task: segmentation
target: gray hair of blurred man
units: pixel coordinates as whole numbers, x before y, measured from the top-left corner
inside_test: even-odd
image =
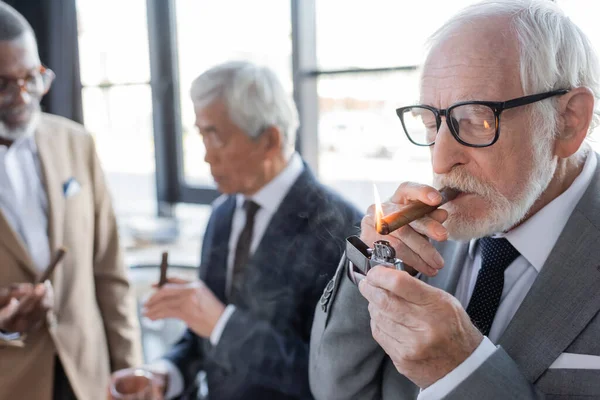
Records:
[[[12,7],[4,2],[0,1],[0,41],[11,40],[16,39],[26,32],[30,32],[33,33],[33,30],[25,18]]]
[[[600,65],[592,45],[587,37],[578,26],[574,24],[554,2],[547,0],[488,0],[467,7],[453,17],[430,37],[429,45],[432,50],[462,26],[476,20],[504,16],[508,17],[511,22],[509,29],[516,34],[520,51],[520,74],[524,95],[532,94],[564,88],[587,87],[593,92],[595,99],[595,108],[589,133],[600,123],[600,113],[597,108],[600,95]],[[533,126],[538,127],[538,132],[551,132],[555,137],[557,116],[555,99],[534,104]]]
[[[242,61],[231,61],[213,67],[203,73],[193,81],[190,92],[195,108],[201,109],[221,100],[227,108],[228,115],[232,122],[252,137],[257,137],[267,128],[273,126],[280,130],[282,137],[284,156],[289,156],[294,152],[296,132],[298,125],[298,114],[294,101],[285,91],[279,79],[271,69],[248,62]]]

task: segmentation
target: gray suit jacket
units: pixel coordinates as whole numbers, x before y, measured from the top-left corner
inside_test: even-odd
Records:
[[[599,161],[591,184],[574,210],[542,270],[517,312],[499,341],[497,350],[484,364],[450,393],[447,399],[600,399],[600,369],[548,369],[562,352],[600,356],[600,156],[596,154]],[[389,358],[371,336],[367,303],[344,272],[345,259],[342,260],[334,278],[333,289],[324,301],[327,307],[317,306],[312,332],[310,360],[310,384],[315,398],[320,400],[416,399],[419,389],[397,371]],[[468,243],[446,242],[437,245],[447,265],[436,277],[427,280],[429,284],[454,294],[468,248]]]

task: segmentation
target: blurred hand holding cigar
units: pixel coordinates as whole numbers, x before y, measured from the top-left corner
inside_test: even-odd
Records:
[[[168,252],[163,252],[162,254],[162,258],[160,266],[160,274],[158,283],[158,287],[161,287],[168,282],[167,274],[168,264]]]
[[[7,288],[0,289],[0,330],[11,333],[30,333],[37,329],[43,323],[47,311],[52,309],[54,304],[54,299],[52,285],[47,281],[66,254],[66,249],[62,246],[55,254],[47,267],[36,279],[35,284],[27,283],[22,283],[14,284]]]

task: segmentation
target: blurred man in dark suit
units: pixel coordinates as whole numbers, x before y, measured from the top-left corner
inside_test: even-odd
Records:
[[[308,167],[294,150],[297,113],[293,102],[271,70],[245,62],[231,62],[211,68],[194,81],[191,92],[196,112],[196,124],[206,149],[205,161],[210,164],[211,172],[222,196],[215,201],[202,246],[200,280],[193,282],[174,280],[160,289],[146,304],[146,315],[152,319],[175,318],[185,321],[189,329],[162,362],[163,371],[168,375],[166,397],[171,398],[190,392],[199,371],[205,371],[209,398],[218,400],[271,399],[312,399],[308,382],[308,348],[314,309],[325,286],[332,276],[343,250],[344,237],[356,233],[361,216],[352,206],[317,182]],[[156,373],[162,366],[158,363],[150,366]]]

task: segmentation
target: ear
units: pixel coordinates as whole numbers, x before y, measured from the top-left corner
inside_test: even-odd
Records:
[[[271,126],[265,129],[264,129],[260,136],[261,143],[264,147],[265,153],[269,155],[269,158],[278,155],[282,154],[283,139],[279,127]]]
[[[591,90],[585,87],[580,87],[571,90],[560,98],[558,107],[559,113],[559,134],[555,143],[555,155],[561,158],[567,158],[577,152],[588,134],[594,110],[594,96]]]

